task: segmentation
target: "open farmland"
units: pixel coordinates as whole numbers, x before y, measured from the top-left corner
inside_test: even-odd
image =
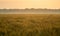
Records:
[[[0,36],[60,36],[60,14],[0,14]]]

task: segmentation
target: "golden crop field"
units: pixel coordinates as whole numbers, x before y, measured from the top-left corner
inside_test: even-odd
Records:
[[[60,36],[60,14],[0,14],[0,36]]]

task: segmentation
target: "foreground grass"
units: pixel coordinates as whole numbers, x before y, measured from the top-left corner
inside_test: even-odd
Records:
[[[60,36],[60,14],[0,14],[0,36]]]

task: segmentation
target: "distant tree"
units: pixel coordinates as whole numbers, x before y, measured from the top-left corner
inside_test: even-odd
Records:
[[[31,10],[34,10],[34,8],[31,8]]]
[[[25,8],[25,10],[30,10],[27,8]]]

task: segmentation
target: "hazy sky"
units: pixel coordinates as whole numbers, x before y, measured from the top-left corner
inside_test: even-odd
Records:
[[[60,8],[60,0],[0,0],[0,8]]]

